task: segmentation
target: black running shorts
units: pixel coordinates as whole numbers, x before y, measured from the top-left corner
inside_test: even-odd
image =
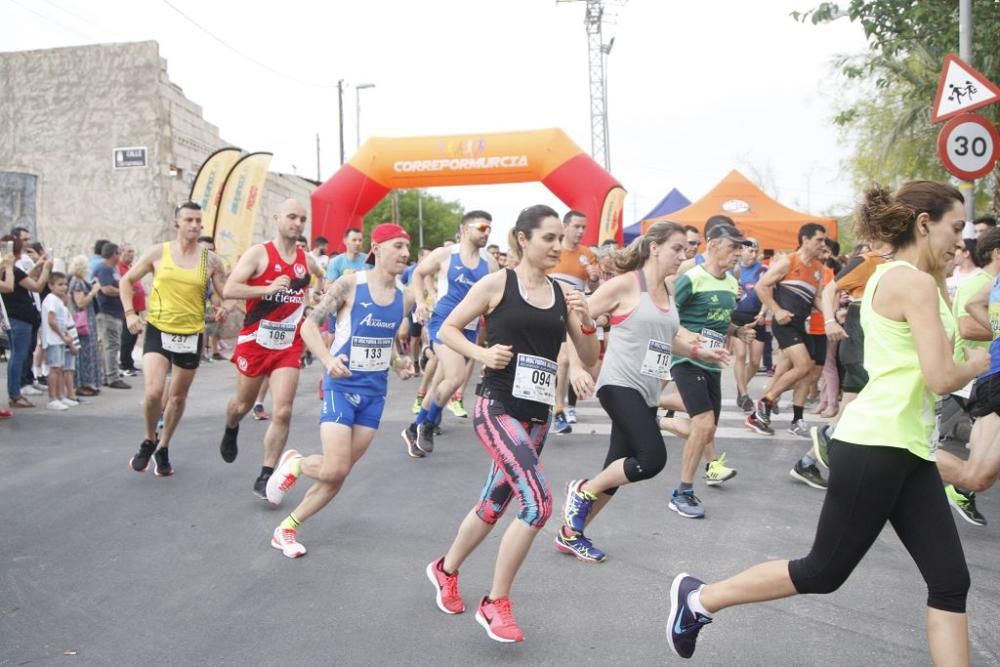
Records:
[[[671,368],[671,375],[677,387],[685,407],[686,412],[692,417],[709,411],[713,412],[716,425],[718,424],[721,408],[722,395],[721,390],[721,372],[712,372],[687,362],[677,364]]]
[[[193,370],[199,367],[203,345],[203,334],[198,334],[197,348],[194,353],[177,353],[163,349],[163,335],[171,335],[163,333],[153,325],[147,322],[145,330],[145,337],[143,349],[143,354],[155,353],[166,357],[173,365],[186,370]]]

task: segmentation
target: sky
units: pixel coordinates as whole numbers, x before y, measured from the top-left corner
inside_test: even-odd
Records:
[[[235,146],[273,152],[272,170],[316,178],[316,134],[321,142],[321,181],[330,177],[339,166],[336,80],[344,78],[345,151],[349,159],[357,144],[356,85],[372,83],[376,87],[361,90],[360,137],[394,137],[561,128],[586,152],[590,151],[588,60],[583,2],[544,0],[303,1],[86,0],[0,0],[0,52],[108,42],[157,40],[170,77]],[[856,194],[842,165],[850,150],[831,121],[841,86],[833,62],[835,56],[865,51],[862,28],[844,19],[820,26],[795,21],[789,14],[818,5],[818,0],[703,0],[695,3],[664,0],[606,0],[605,42],[615,37],[607,72],[611,172],[626,188],[625,224],[641,219],[672,187],[696,201],[735,167],[787,206],[817,214],[843,214],[851,208]],[[539,202],[566,209],[541,183],[437,188],[433,193],[494,214],[493,240],[501,244],[520,209]]]

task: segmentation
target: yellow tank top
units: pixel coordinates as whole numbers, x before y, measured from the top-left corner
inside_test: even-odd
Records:
[[[173,261],[170,250],[171,242],[163,243],[162,258],[158,270],[156,270],[149,298],[148,321],[159,330],[169,333],[189,335],[203,331],[208,279],[208,257],[206,249],[202,249],[198,264],[192,269],[181,268]]]

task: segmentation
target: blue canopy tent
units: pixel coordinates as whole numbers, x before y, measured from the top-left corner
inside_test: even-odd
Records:
[[[647,215],[640,218],[637,222],[623,230],[624,243],[628,244],[638,236],[644,233],[643,225],[643,221],[669,214],[685,208],[692,203],[687,198],[674,187]]]

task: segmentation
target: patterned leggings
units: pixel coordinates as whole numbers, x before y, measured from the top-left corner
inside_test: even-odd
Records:
[[[474,406],[473,423],[477,435],[492,459],[490,471],[476,507],[476,513],[483,522],[493,525],[498,521],[512,497],[516,494],[520,507],[519,518],[531,527],[542,528],[553,511],[551,492],[539,461],[539,458],[550,424],[535,424],[520,421],[507,414],[499,401],[478,397]]]

